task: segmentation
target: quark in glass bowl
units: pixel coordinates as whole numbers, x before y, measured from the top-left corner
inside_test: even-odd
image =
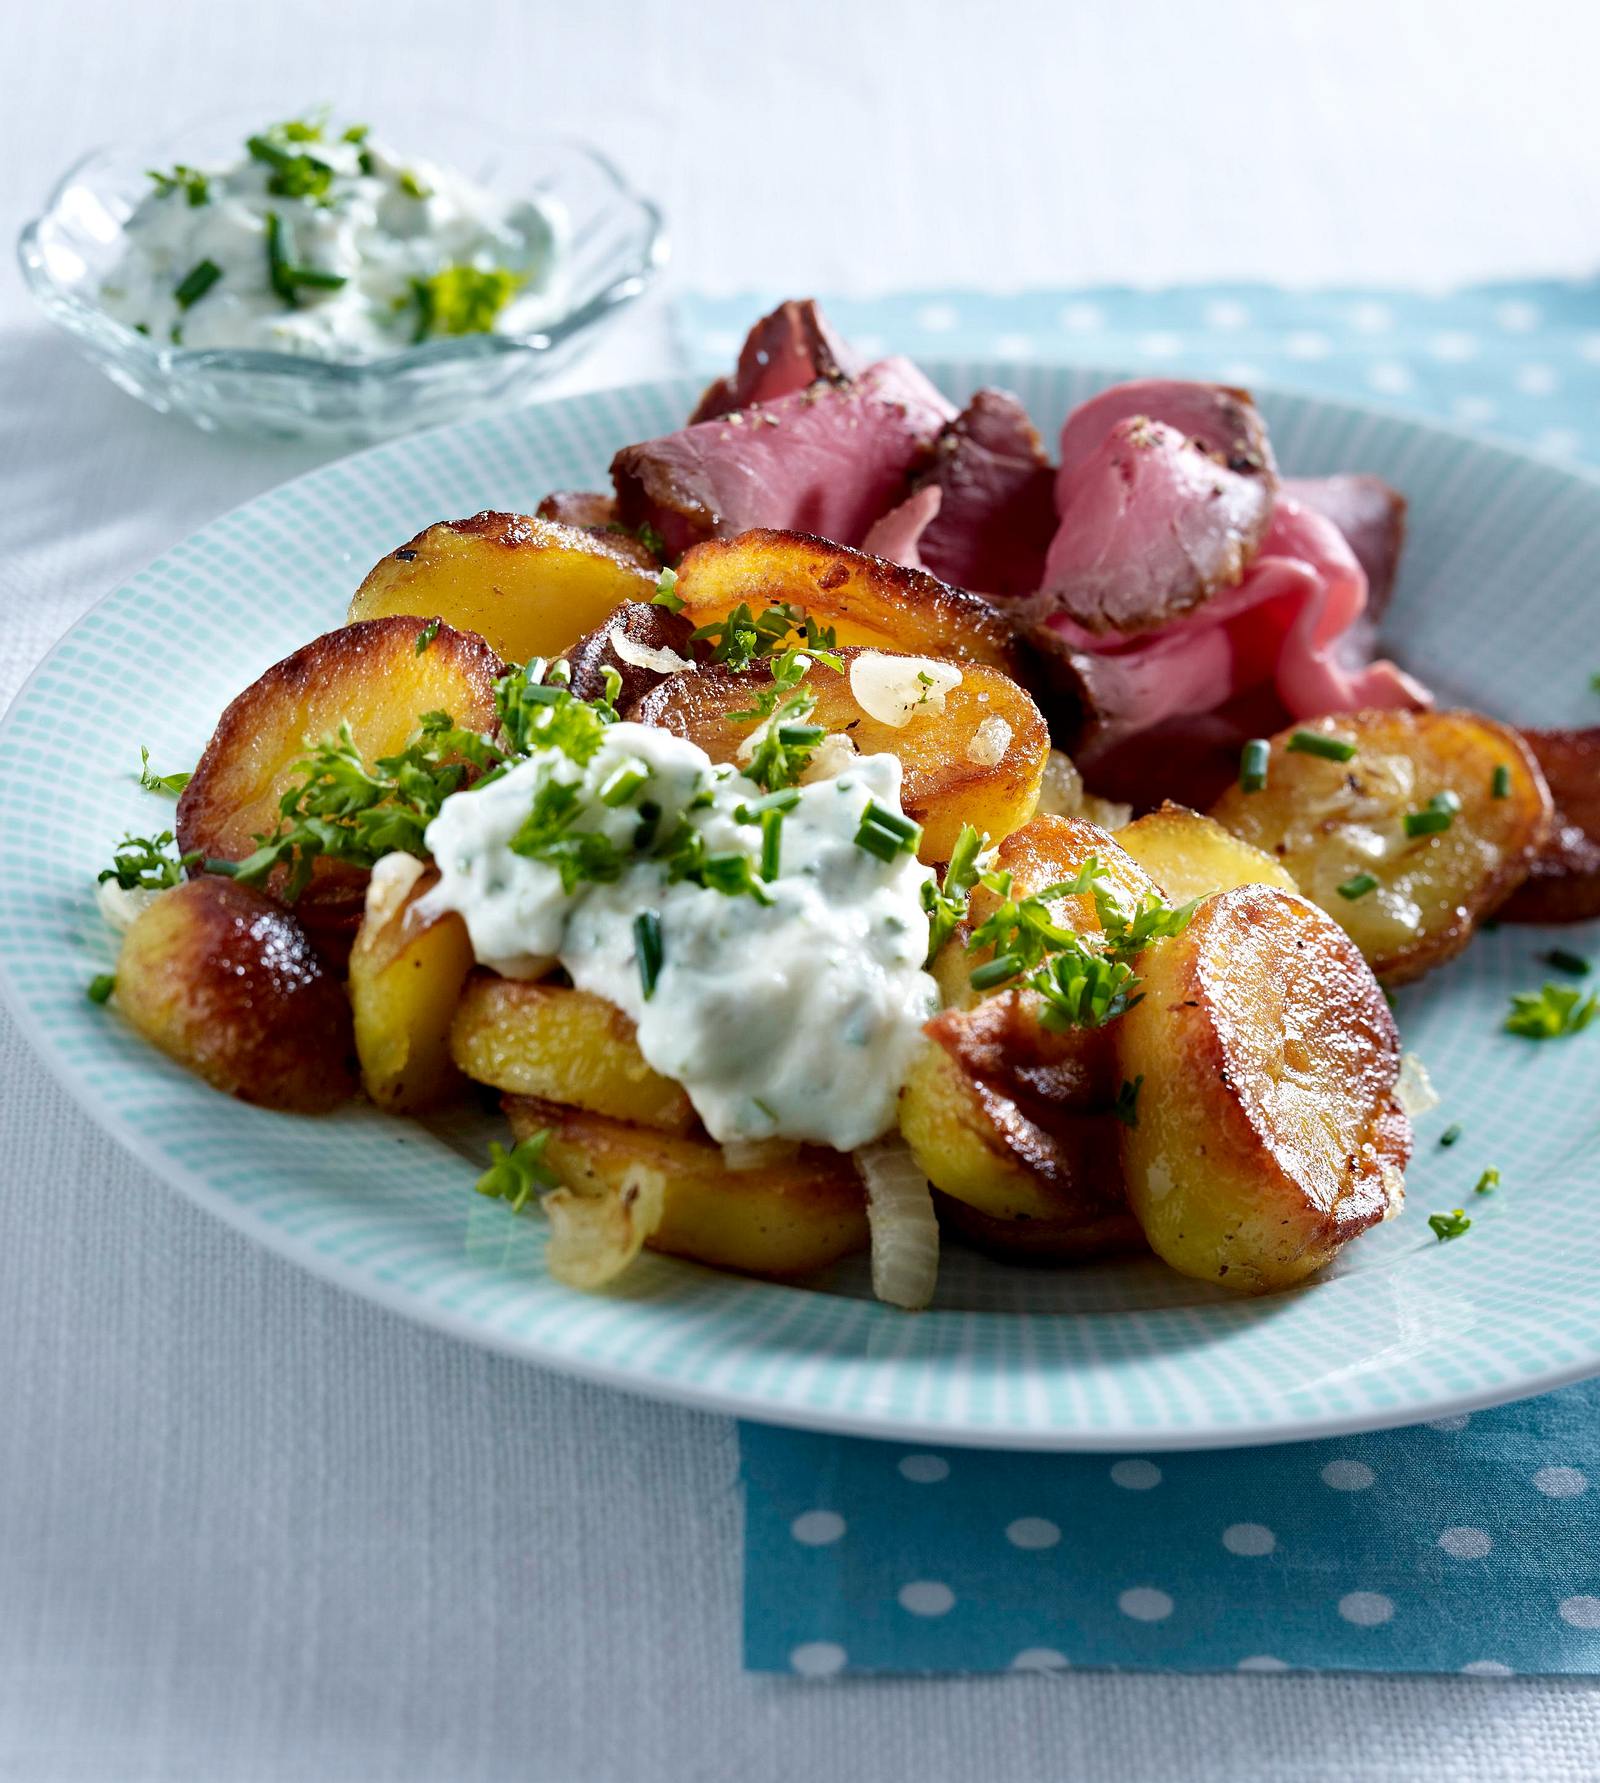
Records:
[[[644,289],[667,256],[660,216],[595,149],[562,139],[485,142],[480,126],[448,114],[407,112],[404,135],[427,159],[406,163],[357,125],[264,126],[259,115],[221,117],[156,145],[91,152],[70,171],[18,245],[25,280],[44,309],[118,385],[157,409],[183,414],[202,428],[369,439],[516,402],[591,340],[597,325]]]

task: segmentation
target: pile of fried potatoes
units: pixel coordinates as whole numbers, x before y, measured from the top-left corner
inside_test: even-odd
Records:
[[[1552,800],[1537,758],[1516,732],[1471,713],[1355,712],[1307,727],[1354,749],[1343,761],[1274,738],[1262,789],[1231,788],[1208,816],[1170,804],[1110,833],[1076,794],[1041,813],[1041,786],[1065,786],[1014,630],[994,606],[924,575],[804,535],[762,532],[695,547],[676,568],[681,614],[651,603],[659,572],[633,539],[532,517],[488,514],[432,527],[380,562],[355,594],[347,623],[271,668],[226,710],[178,806],[178,847],[208,860],[240,861],[270,827],[306,745],[346,724],[367,761],[400,751],[430,710],[492,732],[495,681],[506,663],[565,654],[580,694],[596,691],[600,664],[622,670],[624,715],[674,730],[720,760],[737,760],[757,671],[670,667],[693,626],[785,601],[833,629],[848,659],[862,649],[950,660],[963,671],[943,706],[895,728],[861,709],[846,671],[813,665],[818,722],[903,761],[906,811],[923,826],[922,859],[943,863],[965,824],[987,835],[1018,896],[1060,885],[1094,858],[1120,895],[1196,903],[1184,932],[1150,944],[1134,963],[1143,995],[1104,1027],[1052,1029],[1034,990],[974,991],[971,934],[995,894],[977,889],[969,918],[929,964],[945,1000],[903,1090],[899,1125],[950,1230],[994,1256],[1039,1264],[1150,1250],[1182,1273],[1248,1293],[1296,1283],[1401,1204],[1411,1131],[1398,1097],[1400,1045],[1383,989],[1441,965],[1517,890],[1552,831]],[[476,965],[461,918],[421,914],[432,868],[372,875],[322,860],[296,903],[206,872],[155,898],[128,928],[117,973],[117,1007],[148,1040],[220,1089],[274,1108],[315,1113],[361,1089],[382,1110],[418,1117],[487,1085],[520,1138],[540,1131],[567,1209],[618,1208],[641,1180],[652,1185],[649,1228],[631,1241],[718,1267],[784,1278],[807,1275],[868,1244],[865,1196],[851,1157],[814,1147],[721,1148],[706,1136],[682,1087],[650,1069],[623,1012],[561,980],[507,981]],[[1099,927],[1093,898],[1071,895],[1052,905],[1052,918],[1085,934]],[[1444,796],[1449,827],[1413,836],[1405,818]]]

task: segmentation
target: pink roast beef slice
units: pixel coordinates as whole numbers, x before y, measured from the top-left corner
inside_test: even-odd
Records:
[[[1153,727],[1206,714],[1259,686],[1270,685],[1286,715],[1294,719],[1365,707],[1422,707],[1431,703],[1428,691],[1389,662],[1371,660],[1365,573],[1336,526],[1289,497],[1280,496],[1259,554],[1241,582],[1204,608],[1154,632],[1123,640],[1087,632],[1064,613],[1053,614],[1034,635],[1058,654],[1058,664],[1081,705],[1083,726],[1077,752],[1090,763]]]
[[[648,522],[659,533],[673,558],[704,538],[732,536],[753,527],[806,531],[849,546],[859,543],[876,520],[903,494],[911,474],[923,465],[954,409],[914,365],[900,357],[876,363],[846,384],[816,382],[771,402],[689,426],[674,434],[623,449],[611,463],[620,520],[632,529]]]
[[[717,380],[705,391],[689,421],[694,424],[760,403],[771,403],[820,379],[842,384],[865,369],[867,362],[835,332],[814,300],[789,300],[754,325],[741,351],[735,375]]]
[[[1406,498],[1378,477],[1365,474],[1339,474],[1317,479],[1286,479],[1281,486],[1284,494],[1332,522],[1341,531],[1366,574],[1368,583],[1367,612],[1372,621],[1381,618],[1387,607],[1395,581],[1405,536]]]
[[[1078,406],[1068,418],[1061,433],[1058,486],[1100,447],[1115,423],[1141,416],[1166,424],[1235,474],[1254,476],[1276,487],[1276,468],[1263,420],[1247,390],[1186,380],[1142,379],[1113,386]],[[1065,512],[1065,503],[1058,493],[1057,509]]]
[[[1256,554],[1272,518],[1275,480],[1262,468],[1236,472],[1168,422],[1137,415],[1115,421],[1093,451],[1061,469],[1055,486],[1060,523],[1051,543],[1034,612],[1039,618],[1062,618],[1087,635],[1119,637],[1161,630],[1238,583]]]
[[[1031,595],[1041,585],[1046,555],[1055,529],[1054,478],[1039,437],[1021,403],[1010,393],[985,388],[977,393],[941,437],[935,462],[926,479],[942,490],[941,508],[921,539],[921,555],[928,568],[946,582],[1006,599]]]
[[[861,550],[913,570],[927,570],[919,548],[926,530],[938,516],[944,494],[937,483],[924,485],[873,523],[862,541]]]

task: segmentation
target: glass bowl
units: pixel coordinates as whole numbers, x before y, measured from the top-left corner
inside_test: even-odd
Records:
[[[532,386],[575,358],[616,311],[643,292],[667,258],[667,244],[658,207],[633,190],[609,160],[587,144],[563,138],[486,139],[482,126],[458,115],[407,110],[403,146],[464,172],[501,195],[537,198],[552,215],[559,250],[549,285],[508,311],[509,327],[491,334],[433,340],[369,360],[336,362],[265,350],[185,349],[159,343],[109,316],[98,302],[99,284],[120,256],[124,221],[150,188],[146,170],[180,160],[193,165],[229,165],[264,120],[257,114],[218,117],[157,142],[91,151],[65,174],[38,218],[26,226],[17,245],[24,280],[43,309],[118,386],[159,411],[181,414],[203,429],[358,439],[378,438],[524,400]]]

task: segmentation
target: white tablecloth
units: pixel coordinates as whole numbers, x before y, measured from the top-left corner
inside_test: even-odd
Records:
[[[1091,1778],[1592,1778],[1600,1774],[1600,1688],[1577,1682],[1109,1676],[807,1685],[747,1679],[739,1671],[736,1452],[731,1425],[578,1387],[416,1330],[261,1255],[129,1163],[77,1113],[0,1019],[0,1777],[19,1780],[474,1779]],[[1586,269],[1599,244],[1600,142],[1587,89],[1600,41],[1593,10],[1547,6],[1232,3],[1030,8],[839,0],[796,11],[714,0],[670,6],[191,0],[0,0],[0,230],[12,235],[50,180],[82,147],[256,99],[267,117],[325,96],[405,137],[412,100],[475,109],[491,128],[576,130],[603,140],[671,209],[681,277],[715,290],[1228,278],[1419,282]],[[95,596],[197,524],[315,460],[305,449],[212,440],[138,410],[34,319],[13,275],[0,289],[0,702]],[[674,364],[671,325],[657,302],[570,381],[621,379]]]

